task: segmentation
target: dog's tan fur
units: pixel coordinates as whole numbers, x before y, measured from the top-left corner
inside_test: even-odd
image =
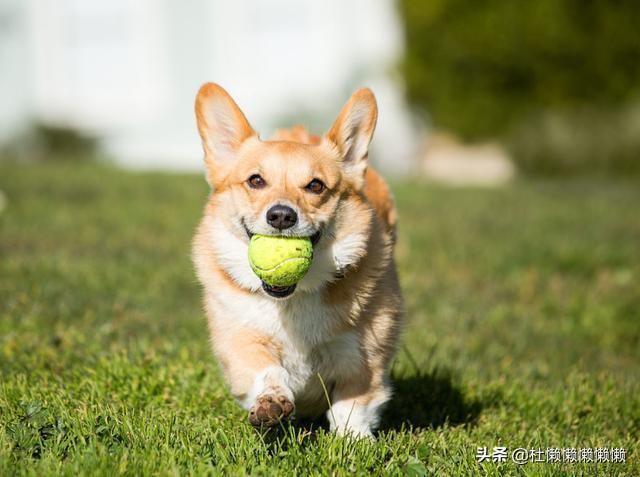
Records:
[[[208,179],[213,189],[193,242],[193,259],[202,285],[212,344],[234,396],[249,410],[251,423],[272,425],[290,413],[295,403],[296,414],[313,416],[327,410],[333,430],[368,436],[378,423],[380,408],[390,395],[387,372],[398,338],[402,303],[393,256],[397,214],[386,182],[367,165],[367,149],[375,126],[377,111],[374,95],[367,89],[358,90],[345,106],[329,132],[323,137],[312,135],[300,126],[277,132],[272,140],[261,141],[228,93],[218,85],[208,83],[200,89],[196,102],[197,123],[203,142]],[[265,223],[264,212],[270,205],[284,201],[296,208],[301,219],[299,229],[289,232],[310,235],[320,229],[323,234],[314,249],[314,263],[291,297],[280,299],[268,296],[241,261],[249,242],[247,232],[278,234]],[[246,184],[251,174],[261,174],[268,186],[256,191]],[[314,177],[327,185],[321,194],[313,194],[304,188]],[[330,407],[324,394],[323,385],[330,392]]]

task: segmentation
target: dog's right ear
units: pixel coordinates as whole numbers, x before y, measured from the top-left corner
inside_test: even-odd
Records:
[[[236,157],[240,145],[248,138],[256,135],[243,113],[228,93],[220,86],[214,83],[206,83],[200,89],[196,97],[195,109],[199,133],[202,139],[209,179],[211,183],[216,170],[232,164]]]

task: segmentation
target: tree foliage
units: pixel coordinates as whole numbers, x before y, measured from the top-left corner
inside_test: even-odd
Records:
[[[405,23],[407,51],[402,67],[405,78],[409,100],[428,111],[436,127],[450,129],[470,140],[507,134],[515,124],[533,114],[553,110],[576,110],[585,106],[611,108],[625,103],[640,94],[640,4],[634,0],[398,0]]]

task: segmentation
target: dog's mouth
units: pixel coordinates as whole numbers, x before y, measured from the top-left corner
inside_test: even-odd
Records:
[[[294,292],[296,288],[296,284],[289,286],[278,286],[270,285],[262,281],[262,287],[265,292],[270,296],[276,298],[285,298],[289,296]],[[309,237],[313,246],[315,246],[319,241],[323,232],[319,230],[315,233]],[[255,234],[251,232],[247,226],[243,218],[242,220],[242,224],[247,235],[250,241],[253,236]]]
[[[296,288],[296,284],[289,286],[274,286],[266,284],[263,280],[262,285],[263,290],[269,295],[276,298],[284,298],[290,296],[294,292]]]
[[[310,237],[311,242],[314,247],[319,241],[321,237],[323,231],[319,230],[317,232]]]
[[[314,246],[318,243],[320,239],[322,234],[322,230],[318,230],[318,231],[309,237],[313,246]],[[242,223],[242,224],[247,235],[250,240],[253,237],[254,233],[250,231],[246,224],[246,223],[243,218]]]

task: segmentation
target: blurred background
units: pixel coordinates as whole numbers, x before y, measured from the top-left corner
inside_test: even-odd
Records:
[[[401,173],[406,172],[420,137],[403,96],[396,67],[404,51],[403,27],[392,2],[363,0],[315,2],[289,0],[238,2],[195,0],[180,2],[142,0],[130,1],[42,0],[24,1],[1,0],[0,5],[0,61],[3,66],[1,89],[2,112],[0,137],[6,145],[35,124],[72,129],[96,138],[104,152],[122,165],[137,168],[201,170],[201,149],[194,124],[193,103],[199,85],[215,80],[229,90],[263,138],[269,136],[276,128],[301,123],[323,133],[353,91],[364,84],[374,88],[380,100],[381,118],[377,146],[382,160]]]
[[[217,81],[231,92],[264,138],[279,127],[302,123],[319,133],[327,129],[343,102],[359,86],[370,85],[378,96],[381,114],[372,155],[380,167],[396,175],[421,174],[445,182],[491,184],[510,180],[516,170],[524,174],[637,173],[640,169],[640,35],[640,9],[634,0],[543,0],[526,2],[451,0],[328,0],[320,3],[283,0],[227,2],[211,0],[168,1],[0,0],[0,147],[6,156],[51,156],[50,147],[96,146],[103,155],[126,167],[149,169],[200,170],[201,152],[195,131],[192,108],[195,92],[204,81]]]

